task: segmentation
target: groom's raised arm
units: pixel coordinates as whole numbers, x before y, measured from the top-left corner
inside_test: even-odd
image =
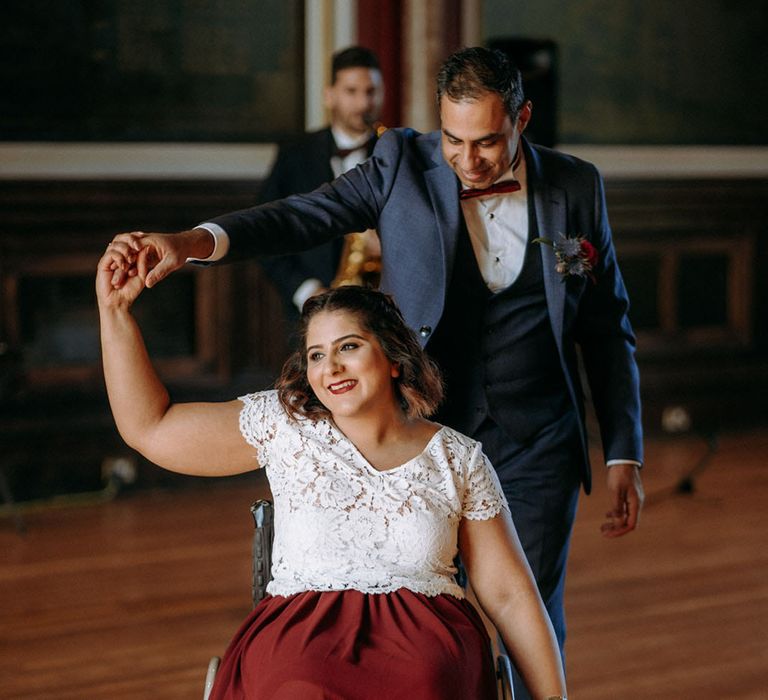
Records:
[[[293,195],[281,200],[225,214],[195,228],[175,234],[140,232],[118,234],[112,244],[125,248],[124,252],[150,247],[152,252],[146,256],[147,266],[136,271],[150,288],[191,260],[217,262],[229,262],[257,257],[301,252],[343,235],[375,227],[395,175],[402,150],[400,137],[391,129],[379,141],[372,157],[359,166],[308,194]],[[116,270],[114,284],[119,287],[132,271]],[[228,249],[222,257],[213,252],[222,245]]]

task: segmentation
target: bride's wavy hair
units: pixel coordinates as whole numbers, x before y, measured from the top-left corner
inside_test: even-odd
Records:
[[[389,362],[396,363],[399,369],[399,376],[393,379],[395,395],[407,417],[425,417],[433,414],[443,398],[443,383],[439,369],[421,347],[414,332],[406,324],[402,315],[389,295],[368,288],[350,285],[340,287],[310,298],[304,303],[298,330],[299,348],[289,356],[275,385],[281,403],[290,415],[315,419],[329,416],[330,412],[319,400],[308,382],[306,342],[309,323],[318,313],[340,311],[354,314],[363,328],[375,337]]]

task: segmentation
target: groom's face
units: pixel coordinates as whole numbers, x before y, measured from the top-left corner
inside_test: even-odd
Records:
[[[486,93],[479,98],[455,101],[445,96],[441,97],[440,108],[443,157],[454,171],[463,185],[472,188],[482,189],[491,185],[510,168],[519,144],[519,138],[530,117],[530,103],[526,102],[514,123],[506,111],[501,97],[495,93]]]

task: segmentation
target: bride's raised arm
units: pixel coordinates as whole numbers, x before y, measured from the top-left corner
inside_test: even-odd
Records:
[[[144,288],[144,281],[133,272],[124,286],[117,288],[112,284],[116,271],[130,269],[137,260],[128,258],[117,246],[109,246],[99,262],[96,280],[104,374],[110,405],[119,431],[126,443],[154,463],[169,470],[193,475],[220,476],[244,472],[258,467],[254,451],[241,436],[239,429],[239,414],[242,404],[237,400],[221,403],[171,403],[169,395],[152,365],[139,327],[131,312],[131,306]],[[146,254],[146,250],[128,254],[136,258]]]

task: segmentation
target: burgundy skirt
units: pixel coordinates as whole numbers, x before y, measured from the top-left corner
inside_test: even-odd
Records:
[[[468,601],[445,595],[430,597],[403,589],[387,594],[365,594],[355,591],[306,592],[288,597],[265,597],[239,629],[221,661],[210,700],[380,700],[384,698],[417,698],[421,700],[490,700],[496,697],[495,673],[488,635],[475,608]]]

